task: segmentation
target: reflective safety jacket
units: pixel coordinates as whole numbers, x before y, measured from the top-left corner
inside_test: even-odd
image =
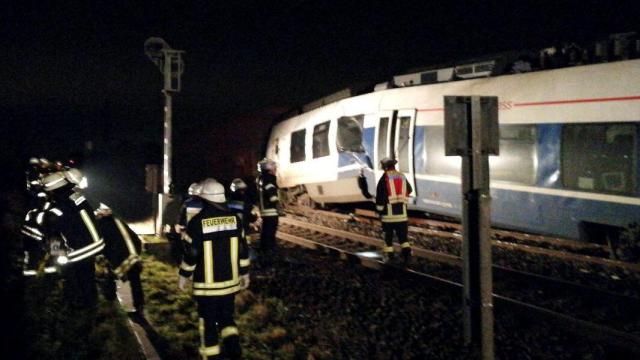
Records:
[[[275,176],[269,173],[263,173],[257,178],[256,183],[258,195],[258,203],[261,217],[278,216],[279,197],[278,196],[278,188]]]
[[[181,227],[179,231],[183,231],[187,226],[190,220],[202,210],[204,201],[203,199],[197,196],[191,196],[184,201],[180,210],[180,217],[177,224]]]
[[[250,263],[248,255],[248,249],[240,218],[223,204],[214,204],[204,201],[204,207],[188,224],[186,234],[189,239],[179,272],[181,276],[188,277],[193,276],[193,296],[223,296],[233,294],[240,290],[240,276],[247,274]]]
[[[40,208],[36,208],[29,211],[26,215],[21,230],[23,237],[23,247],[24,251],[23,266],[23,276],[34,276],[40,273],[53,273],[57,272],[57,268],[50,254],[49,245],[45,241],[45,232],[40,224],[38,224],[38,218],[42,224],[45,211]]]
[[[55,237],[59,236],[66,251],[66,256],[71,263],[86,259],[101,253],[104,247],[104,242],[97,228],[93,210],[88,203],[83,195],[75,192],[71,192],[57,197],[50,204],[45,204],[46,209],[41,219],[38,223],[45,231],[46,237]]]
[[[249,229],[249,224],[257,220],[257,213],[253,212],[253,207],[248,200],[246,195],[239,194],[233,193],[230,198],[227,204],[229,209],[238,214],[242,221],[243,225],[243,229],[246,235]]]
[[[113,272],[119,279],[123,279],[126,274],[133,266],[141,261],[139,255],[142,248],[142,244],[140,239],[132,229],[128,227],[126,223],[111,215],[100,217],[97,221],[98,228],[104,239],[105,244],[104,255],[111,265]]]
[[[381,177],[377,184],[376,201],[376,208],[381,218],[381,222],[397,222],[408,221],[407,212],[408,195],[412,193],[413,189],[403,174],[395,170],[387,170]]]

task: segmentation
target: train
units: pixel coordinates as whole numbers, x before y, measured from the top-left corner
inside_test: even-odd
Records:
[[[408,205],[410,210],[460,219],[462,209],[461,186],[461,157],[444,156],[444,96],[498,96],[499,156],[490,156],[491,222],[494,227],[584,241],[605,243],[630,224],[640,222],[639,146],[640,132],[640,59],[633,58],[548,69],[529,69],[494,75],[499,60],[484,60],[395,76],[392,81],[377,85],[373,91],[354,95],[348,92],[324,98],[307,107],[305,111],[275,124],[269,134],[265,156],[276,161],[279,186],[295,194],[304,194],[316,204],[337,204],[367,202],[383,172],[379,164],[382,158],[389,156],[397,159],[397,169],[405,174],[413,189]]]

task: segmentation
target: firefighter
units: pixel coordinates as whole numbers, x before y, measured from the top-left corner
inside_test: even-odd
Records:
[[[251,238],[250,234],[252,233],[254,224],[258,219],[258,209],[253,205],[247,193],[247,185],[241,178],[234,178],[229,186],[230,194],[228,203],[228,207],[236,213],[241,218],[246,239],[249,246],[249,256],[251,260],[256,258],[255,252],[251,246]]]
[[[260,173],[256,181],[258,196],[258,202],[261,218],[262,216],[262,228],[260,240],[260,250],[270,250],[275,248],[276,242],[275,236],[278,225],[279,215],[283,212],[278,195],[278,188],[276,176],[276,163],[272,160],[265,158],[258,163],[258,170]]]
[[[188,196],[182,204],[180,209],[180,213],[178,221],[176,225],[176,231],[180,237],[180,246],[172,247],[172,252],[174,259],[178,260],[177,263],[180,263],[184,252],[189,243],[189,238],[185,237],[187,225],[192,218],[200,212],[203,206],[203,200],[199,197],[202,187],[202,183],[195,182],[190,185],[187,192]]]
[[[202,184],[197,182],[191,184],[188,189],[188,196],[183,203],[180,212],[180,217],[178,223],[178,232],[181,233],[185,230],[189,222],[194,216],[200,212],[203,206],[203,202],[200,195],[202,188]]]
[[[105,297],[110,300],[116,300],[116,291],[115,280],[127,281],[130,285],[134,308],[138,315],[143,316],[144,302],[144,294],[140,278],[140,274],[142,270],[142,263],[139,255],[142,249],[142,242],[135,232],[124,222],[120,219],[114,216],[111,209],[104,204],[100,204],[100,206],[95,212],[98,228],[104,239],[105,243],[104,255],[109,264],[109,272],[107,281],[105,285]]]
[[[104,247],[104,243],[96,226],[93,210],[84,196],[74,190],[76,177],[66,171],[58,171],[45,176],[42,180],[44,190],[50,198],[50,203],[46,203],[44,207],[45,211],[37,219],[37,224],[44,229],[44,237],[51,243],[60,242],[60,252],[56,257],[56,263],[64,265],[66,277],[69,281],[66,290],[72,297],[72,303],[75,299],[81,305],[94,305],[96,300],[94,258],[97,254],[101,253]]]
[[[393,234],[395,233],[401,246],[403,258],[405,264],[410,260],[411,254],[411,246],[407,238],[408,228],[407,205],[408,197],[412,192],[412,187],[403,174],[395,170],[396,160],[385,156],[381,161],[381,166],[384,172],[377,184],[376,201],[376,208],[380,216],[384,233],[385,245],[383,249],[383,259],[386,263],[394,255],[393,240]]]
[[[236,212],[242,218],[245,234],[246,236],[251,230],[251,224],[255,222],[258,218],[258,210],[252,203],[247,193],[247,185],[241,178],[234,178],[229,186],[230,194],[230,198],[228,202],[228,207]]]
[[[24,253],[23,262],[23,276],[34,276],[42,274],[53,273],[58,272],[59,264],[56,264],[55,260],[57,256],[61,255],[60,250],[60,243],[59,239],[52,239],[46,242],[45,235],[45,231],[42,226],[43,219],[46,212],[52,203],[43,203],[42,207],[34,208],[27,213],[21,228],[21,232],[23,236],[23,249]]]
[[[193,276],[193,293],[198,305],[200,338],[201,342],[199,352],[203,359],[218,359],[222,353],[232,359],[239,359],[241,355],[238,329],[234,320],[234,299],[237,292],[248,287],[249,283],[248,267],[249,263],[247,247],[240,218],[225,205],[225,188],[213,179],[207,179],[203,182],[200,197],[204,200],[202,209],[188,224],[185,237],[190,239],[179,270],[179,286],[182,291],[186,289],[187,279]]]

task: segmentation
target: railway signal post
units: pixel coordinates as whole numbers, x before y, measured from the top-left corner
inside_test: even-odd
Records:
[[[491,200],[489,188],[489,166],[488,155],[499,155],[498,97],[462,96],[445,96],[445,156],[462,156],[462,178],[463,206],[462,213],[463,235],[464,330],[465,345],[478,346],[482,360],[494,359],[494,326],[492,296],[492,265],[490,235],[490,208]]]
[[[149,58],[159,69],[163,76],[164,80],[163,93],[165,97],[164,118],[163,155],[162,178],[162,183],[163,193],[159,195],[155,231],[157,235],[161,235],[162,216],[165,206],[170,201],[170,186],[172,182],[172,165],[172,94],[181,91],[181,76],[184,70],[184,63],[182,57],[184,51],[172,49],[162,38],[152,37],[145,41],[144,47],[145,53]]]

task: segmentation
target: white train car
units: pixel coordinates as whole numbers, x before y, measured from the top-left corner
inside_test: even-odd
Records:
[[[460,188],[460,157],[444,157],[444,95],[499,96],[500,156],[490,158],[491,190],[493,200],[492,221],[495,226],[582,239],[585,233],[614,232],[632,222],[640,222],[639,173],[640,59],[539,71],[382,90],[336,101],[281,122],[274,127],[269,140],[266,155],[277,161],[280,186],[284,188],[303,187],[314,201],[320,203],[343,203],[367,201],[357,179],[361,173],[366,179],[369,193],[375,194],[375,184],[382,173],[378,161],[385,156],[396,156],[399,170],[404,173],[415,190],[410,203],[410,209],[456,217],[461,215]]]

